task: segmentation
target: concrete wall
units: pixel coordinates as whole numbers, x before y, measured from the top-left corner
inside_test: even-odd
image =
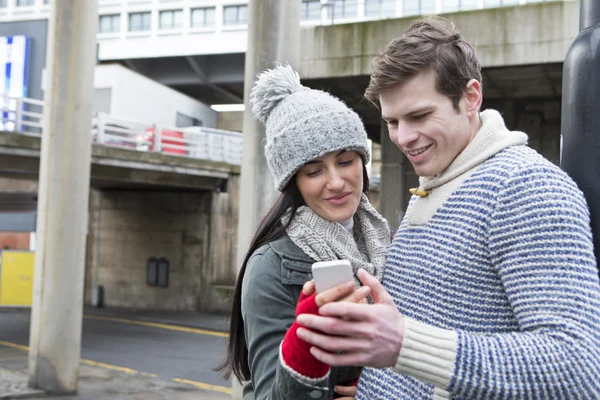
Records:
[[[7,22],[0,23],[0,36],[9,36],[24,35],[31,38],[31,44],[29,60],[28,85],[28,93],[27,97],[41,100],[43,98],[42,83],[42,71],[45,65],[47,32],[47,20],[31,20],[29,21]]]
[[[90,199],[90,217],[87,253],[86,290],[86,302],[91,302],[91,291],[94,280],[104,288],[104,305],[110,307],[144,308],[168,310],[202,310],[203,305],[200,301],[203,269],[206,265],[206,255],[210,228],[211,192],[161,192],[93,190]],[[146,285],[146,263],[150,256],[167,258],[170,263],[169,286],[165,288]]]
[[[227,187],[227,192],[213,193],[211,217],[210,253],[207,262],[208,267],[203,270],[202,279],[202,296],[201,301],[206,311],[215,311],[226,312],[230,310],[230,304],[237,272],[236,258],[237,252],[237,234],[240,192],[239,175],[230,177]]]
[[[235,280],[237,270],[235,265],[239,192],[239,175],[234,175],[228,184],[228,192],[159,192],[91,189],[90,214],[86,264],[86,304],[92,304],[92,289],[96,283],[104,288],[104,306],[111,307],[140,308],[164,310],[215,311],[225,312],[230,308],[231,286]],[[169,287],[163,288],[146,285],[146,268],[148,257],[166,257],[170,263]]]
[[[243,132],[243,112],[236,112],[219,112],[217,115],[217,128],[220,129],[239,132]]]
[[[509,129],[522,131],[529,135],[529,146],[539,152],[545,157],[554,163],[558,165],[560,158],[561,102],[560,98],[555,99],[528,99],[496,101],[484,101],[484,108],[494,108],[501,112]]]
[[[477,48],[483,67],[537,64],[562,62],[570,45],[579,31],[579,1],[557,1],[510,7],[505,7],[441,14],[456,24],[465,38],[473,43]],[[306,28],[301,30],[301,61],[299,72],[303,79],[308,79],[370,75],[372,58],[394,38],[400,36],[408,27],[415,17]]]
[[[0,237],[0,248],[7,245],[12,249],[23,249],[30,250],[35,244],[35,238],[29,234],[35,231],[36,222],[37,196],[37,182],[32,180],[23,179],[5,178],[0,177],[0,232],[10,232],[10,234]]]
[[[169,126],[176,127],[176,117],[178,112],[201,121],[203,126],[215,128],[217,124],[217,113],[208,106],[192,98],[163,85],[118,64],[96,65],[94,83],[94,89],[110,89],[111,95],[110,114],[120,118],[135,120],[149,124],[154,123]]]
[[[37,180],[19,179],[0,177],[0,193],[22,193],[37,194],[38,188],[38,184]]]

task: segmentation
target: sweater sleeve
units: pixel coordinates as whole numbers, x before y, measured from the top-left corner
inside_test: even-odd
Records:
[[[439,390],[460,398],[584,399],[596,398],[600,392],[600,323],[600,288],[591,235],[589,213],[584,197],[572,180],[556,167],[535,165],[515,169],[500,192],[490,228],[490,258],[498,273],[520,328],[519,332],[485,335],[442,329],[408,319],[405,328],[405,340],[395,370],[431,383]]]
[[[295,319],[296,297],[289,287],[285,286],[281,281],[281,269],[280,260],[271,249],[256,251],[248,262],[242,286],[242,315],[245,327],[245,334],[248,351],[248,361],[251,374],[251,383],[255,400],[281,400],[291,398],[292,394],[299,400],[312,399],[316,392],[326,396],[328,389],[329,374],[321,379],[311,379],[303,377],[284,364],[280,354],[280,345],[287,331]]]

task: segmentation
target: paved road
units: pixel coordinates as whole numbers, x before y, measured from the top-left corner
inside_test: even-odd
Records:
[[[131,369],[150,374],[156,374],[159,379],[170,380],[177,378],[209,385],[215,385],[223,387],[231,387],[230,382],[221,378],[211,369],[219,363],[225,353],[226,338],[208,334],[195,330],[180,331],[149,326],[143,326],[90,316],[83,319],[82,350],[81,358],[93,361]],[[0,340],[27,346],[29,341],[30,314],[24,310],[14,312],[0,312]]]

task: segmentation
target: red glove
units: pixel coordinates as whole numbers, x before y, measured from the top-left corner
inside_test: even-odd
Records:
[[[323,363],[312,356],[310,352],[311,345],[301,339],[297,335],[297,329],[301,326],[295,321],[286,334],[282,343],[281,350],[283,359],[286,364],[295,371],[304,376],[311,378],[320,378],[325,376],[329,371],[331,367],[327,364]],[[308,296],[301,293],[296,309],[296,317],[304,313],[318,315],[318,307],[315,300],[316,294]]]

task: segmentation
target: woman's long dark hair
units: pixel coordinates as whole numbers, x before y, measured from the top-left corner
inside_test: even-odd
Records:
[[[305,204],[296,183],[293,177],[261,222],[252,240],[248,251],[245,256],[236,281],[230,316],[230,335],[225,360],[214,370],[222,373],[224,378],[229,379],[232,372],[241,382],[250,380],[251,376],[248,360],[248,350],[244,330],[244,324],[241,309],[241,297],[242,283],[245,273],[248,260],[256,250],[266,244],[276,240],[284,235],[289,225],[295,216],[298,208]],[[369,185],[369,180],[366,168],[363,161],[363,192],[367,192]],[[285,225],[281,222],[282,217],[291,210],[291,217]]]

